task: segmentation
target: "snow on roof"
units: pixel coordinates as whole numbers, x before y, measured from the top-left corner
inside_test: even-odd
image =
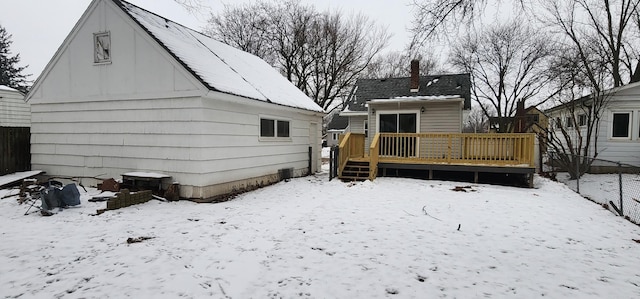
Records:
[[[4,85],[0,85],[0,90],[7,91],[12,91],[19,92],[19,91],[15,89]]]
[[[170,52],[206,84],[214,90],[281,105],[323,113],[323,109],[285,78],[276,70],[259,57],[232,47],[186,27],[126,2],[120,1],[123,9],[160,42],[168,48]]]
[[[455,99],[460,100],[464,100],[463,95],[441,95],[437,96],[410,96],[396,97],[389,99],[374,99],[367,102],[372,103],[379,103],[377,102],[389,103],[390,101],[401,102],[424,101],[438,101]]]

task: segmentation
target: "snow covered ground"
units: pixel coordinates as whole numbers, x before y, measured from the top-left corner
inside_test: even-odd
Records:
[[[82,207],[65,210],[51,217],[43,217],[36,213],[23,216],[27,207],[16,202],[15,198],[0,199],[0,297],[41,298],[368,298],[538,298],[640,298],[640,244],[632,240],[640,239],[639,227],[580,197],[563,184],[536,177],[534,189],[393,178],[379,178],[372,182],[355,183],[329,182],[325,173],[315,176],[295,179],[241,195],[230,201],[217,204],[197,204],[185,201],[167,203],[155,201],[94,216],[95,211],[106,204],[86,202],[95,190],[83,194]],[[127,238],[150,237],[138,243],[128,243]]]
[[[615,213],[609,202],[612,201],[617,207],[621,207],[620,200],[620,179],[618,174],[584,174],[580,179],[580,193],[584,196],[600,204],[607,204],[610,210]],[[630,221],[640,224],[640,176],[637,174],[622,174],[622,186],[623,200],[622,205],[624,215],[628,217]],[[558,176],[558,180],[566,184],[573,190],[577,190],[577,185],[576,180],[569,180],[568,174],[564,173]]]

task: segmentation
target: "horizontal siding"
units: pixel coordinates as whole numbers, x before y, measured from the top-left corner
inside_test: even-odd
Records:
[[[119,178],[122,173],[135,170],[167,173],[183,184],[194,186],[205,186],[273,174],[282,168],[304,169],[308,166],[309,128],[310,121],[318,123],[317,136],[321,136],[319,131],[322,117],[290,112],[292,110],[273,105],[258,108],[245,104],[197,98],[178,98],[134,101],[118,101],[110,104],[96,101],[79,103],[39,104],[34,105],[34,123],[32,131],[32,163],[34,168],[42,169],[51,174],[74,176],[94,176]],[[289,120],[291,125],[290,138],[285,140],[266,141],[259,138],[259,115]]]
[[[34,144],[31,149],[32,153],[44,155],[58,155],[88,157],[109,157],[113,158],[128,157],[139,159],[180,160],[209,161],[224,160],[249,157],[267,157],[277,155],[292,155],[298,153],[304,152],[308,149],[306,145],[300,145],[296,147],[285,145],[268,145],[261,147],[261,151],[258,154],[253,146],[237,147],[203,148],[144,146],[135,147],[91,145],[40,144]],[[83,153],[91,153],[89,156]]]
[[[364,121],[368,118],[365,116],[353,116],[349,117],[349,131],[355,133],[364,133]]]
[[[5,127],[29,127],[30,125],[31,116],[29,104],[28,104],[21,98],[15,98],[11,96],[0,95],[0,126]]]
[[[425,112],[421,114],[420,132],[429,133],[433,132],[460,133],[462,120],[461,119],[461,108],[459,103],[434,103],[429,105],[425,105]]]
[[[627,89],[622,94],[611,97],[608,101],[607,107],[602,113],[599,128],[597,141],[598,159],[611,161],[640,166],[640,105],[637,101],[637,92],[633,89]],[[632,112],[631,121],[631,139],[626,140],[622,139],[613,139],[610,137],[611,123],[611,111],[622,112]],[[548,119],[553,120],[559,117],[564,121],[568,115],[568,111],[561,110],[551,112]],[[576,140],[576,131],[572,128],[567,130],[572,139]],[[591,154],[593,157],[595,137],[591,145]],[[550,129],[555,129],[553,122],[550,122]],[[566,141],[561,137],[563,145],[566,145]],[[586,132],[583,126],[582,130],[583,136]],[[601,163],[597,162],[596,165],[606,165]]]

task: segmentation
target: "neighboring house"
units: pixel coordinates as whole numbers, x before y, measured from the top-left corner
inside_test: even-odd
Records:
[[[327,135],[326,139],[328,148],[333,146],[338,145],[339,137],[342,133],[343,135],[347,129],[349,122],[348,117],[342,116],[335,114],[327,127]]]
[[[545,134],[549,122],[546,114],[535,106],[531,106],[525,109],[524,109],[521,116],[509,117],[502,118],[502,122],[510,123],[510,134],[517,131],[531,133],[537,133]],[[496,117],[489,117],[490,127],[490,132],[497,132],[501,121]]]
[[[420,76],[418,60],[411,63],[410,77],[381,79],[361,79],[356,82],[355,90],[340,115],[349,118],[348,129],[340,143],[338,161],[336,161],[338,177],[344,180],[374,179],[378,176],[400,175],[432,177],[453,172],[472,173],[474,182],[478,182],[481,173],[517,174],[523,182],[532,187],[535,168],[534,157],[534,134],[529,133],[511,134],[484,134],[462,133],[463,124],[471,109],[470,93],[471,83],[469,74],[456,74]]]
[[[463,121],[471,108],[470,95],[470,74],[452,74],[420,76],[419,71],[419,62],[415,59],[411,64],[411,77],[376,79],[357,79],[355,91],[347,102],[346,108],[339,114],[349,118],[348,131],[355,133],[364,133],[366,137],[366,150],[375,133],[418,133],[425,132],[434,133],[438,132],[455,133],[462,133]]]
[[[37,80],[27,97],[32,109],[32,166],[54,176],[114,178],[131,171],[166,173],[181,185],[180,196],[184,198],[205,199],[278,181],[284,176],[300,176],[318,171],[321,160],[321,137],[323,110],[267,63],[254,55],[236,49],[127,2],[115,0],[93,0]]]
[[[30,170],[30,164],[30,109],[29,105],[25,102],[24,95],[18,90],[0,84],[0,175],[21,171]]]
[[[601,112],[601,118],[598,129],[597,144],[598,153],[596,158],[628,164],[640,167],[640,83],[632,83],[627,85],[611,89],[605,92],[605,106]],[[587,112],[591,104],[591,96],[585,96],[570,103],[556,106],[545,111],[551,121],[549,125],[550,130],[559,130],[562,125],[571,137],[577,132],[573,122],[569,121],[571,117],[568,105],[576,104],[574,111],[578,129],[586,135]],[[608,172],[613,170],[612,163],[604,163],[596,161],[592,166],[591,172]],[[595,143],[592,143],[590,151],[592,156]]]

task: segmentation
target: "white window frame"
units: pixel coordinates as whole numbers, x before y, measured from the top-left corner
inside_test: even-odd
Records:
[[[569,129],[573,129],[574,125],[572,116],[566,116],[565,119],[565,128]]]
[[[587,125],[588,121],[587,120],[587,115],[585,114],[578,114],[578,125],[579,127],[583,127]]]
[[[609,138],[612,140],[631,140],[634,135],[633,131],[634,115],[633,111],[629,110],[615,110],[609,112],[610,121],[608,122],[610,125],[608,131]],[[613,135],[614,123],[614,115],[616,114],[628,114],[629,116],[628,127],[628,135],[625,137],[614,137]]]
[[[259,115],[258,124],[258,133],[259,141],[284,141],[291,142],[292,140],[291,135],[292,137],[292,120],[287,118],[277,117],[266,115]],[[275,136],[262,136],[262,119],[272,120],[274,125],[273,130]],[[278,136],[278,121],[288,122],[289,132],[289,136],[285,137]]]
[[[421,113],[419,109],[415,110],[386,110],[382,111],[378,110],[376,113],[376,133],[379,133],[380,119],[380,115],[383,114],[412,114],[410,113],[416,114],[416,133],[420,133],[420,119]]]
[[[413,109],[409,110],[386,110],[382,111],[378,110],[376,113],[376,133],[379,133],[380,121],[380,115],[383,114],[397,114],[395,115],[404,114],[416,114],[416,134],[420,133],[420,120],[422,114],[420,110],[421,109]],[[420,150],[420,142],[416,142],[416,155],[419,156]],[[398,119],[399,122],[399,116],[397,119]]]
[[[112,61],[112,45],[110,35],[110,30],[105,32],[99,32],[93,34],[93,50],[94,64],[98,65],[103,64],[110,64]],[[107,42],[107,48],[108,58],[99,58],[100,47],[104,47],[104,46],[103,42],[105,38]]]

